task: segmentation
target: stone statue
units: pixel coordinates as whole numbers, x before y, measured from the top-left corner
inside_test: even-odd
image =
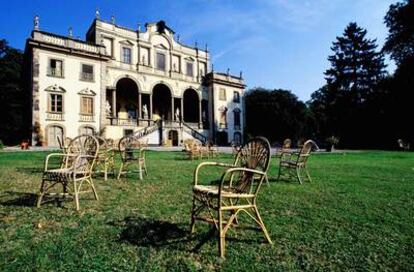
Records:
[[[180,121],[180,112],[179,108],[176,108],[175,115],[175,119],[176,121]]]
[[[203,110],[202,113],[202,120],[203,122],[207,122],[207,115],[205,110]]]
[[[37,14],[34,18],[34,28],[35,30],[39,30],[39,17]]]
[[[111,110],[111,106],[109,102],[107,101],[106,100],[105,111],[106,109],[106,114],[107,116],[111,116],[112,111]]]
[[[145,103],[142,108],[143,113],[143,117],[144,119],[148,119],[148,111],[147,106]]]

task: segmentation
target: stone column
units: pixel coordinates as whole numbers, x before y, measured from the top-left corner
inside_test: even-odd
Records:
[[[202,101],[203,100],[199,99],[199,128],[203,128],[202,121]]]
[[[114,87],[112,90],[112,117],[115,118],[117,117],[116,100],[116,90]]]
[[[175,119],[174,103],[174,98],[175,97],[171,96],[171,121],[174,121]]]
[[[142,119],[142,95],[140,91],[138,94],[138,126],[140,123],[140,119]]]
[[[181,117],[180,115],[181,119],[181,122],[184,122],[184,106],[183,102],[184,104],[183,98],[182,96],[180,103],[181,101]]]
[[[153,96],[151,92],[150,97],[150,106],[149,115],[149,119],[152,120],[153,118],[152,119],[153,111]]]

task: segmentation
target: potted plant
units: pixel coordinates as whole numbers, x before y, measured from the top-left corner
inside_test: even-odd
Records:
[[[329,145],[327,148],[327,151],[330,152],[334,151],[335,149],[335,144],[336,146],[339,142],[339,138],[335,136],[331,136],[327,138],[326,141]]]
[[[36,142],[36,146],[44,146],[46,145],[46,141],[45,143],[44,139],[40,124],[39,122],[35,122],[33,129],[35,136],[34,138]]]

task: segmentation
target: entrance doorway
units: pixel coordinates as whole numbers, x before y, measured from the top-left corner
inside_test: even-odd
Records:
[[[171,142],[172,146],[178,146],[178,132],[175,130],[170,130],[168,134],[168,138]]]

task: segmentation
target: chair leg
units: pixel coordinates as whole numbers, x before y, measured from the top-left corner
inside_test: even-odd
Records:
[[[43,179],[41,185],[40,190],[37,201],[37,208],[40,208],[43,197],[45,193],[44,187],[45,183],[45,182]]]
[[[140,162],[138,163],[139,169],[139,179],[142,180],[143,178],[143,174],[142,173],[143,169],[142,168],[142,163]]]
[[[282,170],[282,166],[280,165],[279,164],[279,168],[277,180],[278,182],[280,179]]]
[[[76,211],[79,211],[80,210],[79,199],[79,192],[78,190],[76,181],[74,181],[74,198],[76,207]]]
[[[305,172],[306,174],[309,182],[312,182],[312,180],[309,173],[308,169],[305,167],[304,166]]]
[[[225,232],[223,228],[223,224],[222,211],[220,210],[218,211],[219,223],[218,221],[219,227],[219,254],[221,258],[225,258]]]
[[[270,187],[270,184],[267,174],[265,174],[265,179],[268,187]]]
[[[191,213],[191,218],[190,229],[190,233],[194,233],[195,229],[195,220],[196,222],[195,218],[196,214],[195,216],[196,210],[196,201],[195,197],[193,197],[193,201]]]
[[[263,232],[265,237],[270,244],[274,244],[273,243],[269,235],[262,219],[257,208],[257,206],[254,206],[254,211],[258,222],[256,223],[260,223],[257,225],[259,225]]]
[[[300,168],[298,167],[296,167],[296,172],[297,178],[300,184],[302,184],[302,180],[300,174]]]
[[[108,174],[107,176],[108,172],[108,162],[105,162],[104,165],[104,180],[107,181],[107,178]]]
[[[93,182],[92,177],[89,179],[89,182],[94,194],[95,200],[99,200],[98,197],[96,190],[96,189]]]
[[[117,178],[119,180],[121,175],[123,171],[124,166],[124,162],[121,162],[121,164],[119,172]]]

